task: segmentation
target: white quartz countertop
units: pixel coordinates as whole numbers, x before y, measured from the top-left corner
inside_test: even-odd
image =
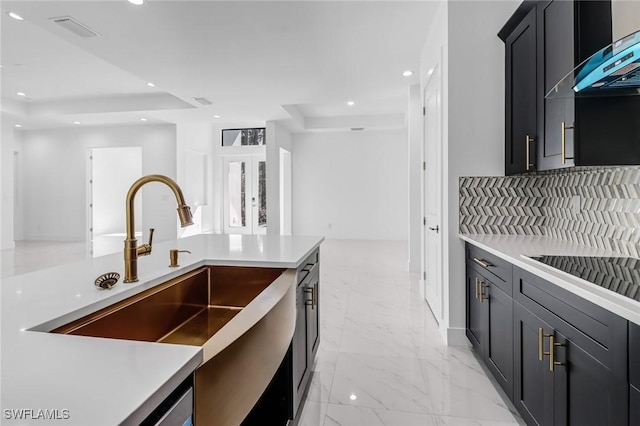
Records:
[[[460,238],[474,245],[509,262],[515,266],[535,274],[548,281],[606,309],[628,320],[640,325],[640,302],[633,300],[615,292],[531,259],[526,256],[553,255],[582,256],[597,256],[628,257],[611,251],[569,242],[546,236],[480,235],[459,234]]]
[[[3,279],[1,283],[0,397],[2,410],[0,423],[4,425],[33,425],[56,424],[88,426],[109,425],[138,425],[180,383],[201,363],[203,354],[200,347],[55,334],[46,332],[204,265],[251,266],[282,268],[296,268],[322,243],[323,237],[253,236],[248,235],[198,235],[155,245],[151,255],[138,258],[139,283],[127,284],[122,283],[124,264],[122,252],[110,255]],[[101,274],[114,271],[121,274],[120,282],[110,290],[100,290],[92,282]],[[190,250],[191,254],[180,252],[180,267],[168,268],[170,249]],[[54,419],[44,421],[43,415],[55,415]]]

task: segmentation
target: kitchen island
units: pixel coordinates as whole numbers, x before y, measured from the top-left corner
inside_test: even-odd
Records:
[[[56,424],[93,425],[139,424],[181,383],[192,374],[204,359],[203,349],[194,346],[89,337],[48,333],[53,329],[119,302],[202,266],[235,266],[297,269],[324,240],[320,237],[299,237],[224,235],[199,235],[156,244],[151,255],[141,258],[139,264],[139,282],[132,284],[119,283],[110,290],[100,290],[92,284],[99,275],[112,271],[122,273],[123,267],[122,252],[9,278],[2,280],[1,388],[2,424],[43,424],[43,415]],[[179,267],[168,267],[170,249],[189,250],[191,254],[181,253]]]

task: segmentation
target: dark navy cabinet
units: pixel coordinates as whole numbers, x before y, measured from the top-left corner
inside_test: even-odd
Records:
[[[616,165],[640,164],[640,96],[629,96],[612,92],[597,97],[576,95],[570,90],[564,91],[562,96],[544,98],[567,74],[589,57],[612,42],[612,23],[611,0],[549,0],[533,1],[525,0],[497,35],[505,42],[505,174],[509,175],[539,170],[547,170],[573,166]]]
[[[640,328],[615,314],[529,272],[514,266],[468,243],[466,253],[467,335],[474,348],[510,398],[528,425],[612,425],[640,425]],[[512,273],[509,279],[501,279],[509,269]]]
[[[466,278],[467,335],[475,350],[485,363],[507,395],[511,398],[513,393],[513,352],[512,348],[513,324],[513,301],[511,295],[511,265],[479,249],[467,246],[468,262]]]

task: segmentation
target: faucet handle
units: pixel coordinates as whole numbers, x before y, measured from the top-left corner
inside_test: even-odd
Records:
[[[143,244],[137,248],[137,252],[138,256],[143,256],[151,254],[152,250],[152,243],[154,231],[154,228],[150,228],[149,233],[149,241],[147,244]]]

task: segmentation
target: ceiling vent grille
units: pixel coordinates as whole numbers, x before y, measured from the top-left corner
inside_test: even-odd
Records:
[[[85,25],[81,23],[71,17],[68,16],[64,17],[50,18],[53,22],[59,25],[63,28],[71,32],[80,37],[85,38],[90,38],[97,37],[100,35],[98,33],[92,30]]]
[[[364,128],[362,127],[354,127],[349,130],[353,131],[364,131]]]
[[[202,97],[197,97],[192,99],[204,106],[211,105],[212,105],[212,102],[206,98]]]

